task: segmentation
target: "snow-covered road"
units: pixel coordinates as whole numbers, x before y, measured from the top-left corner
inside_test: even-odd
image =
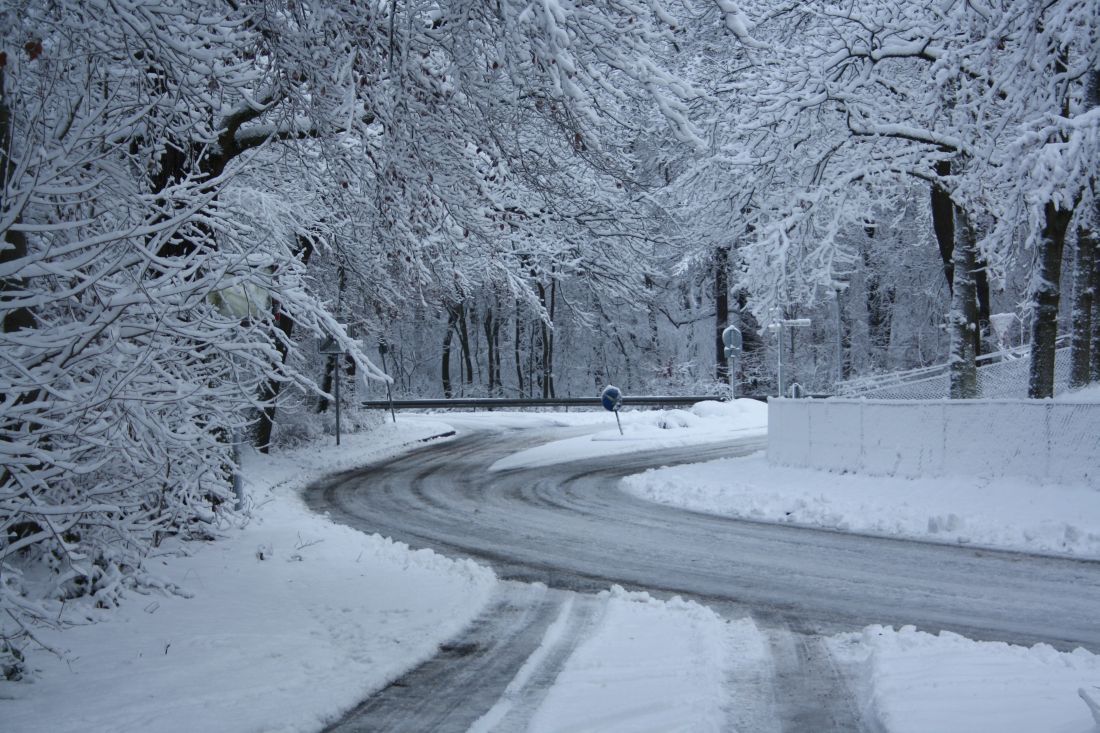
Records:
[[[927,631],[950,630],[978,639],[1025,643],[1046,642],[1063,649],[1080,646],[1099,651],[1100,563],[957,547],[745,521],[684,511],[634,498],[616,487],[619,477],[651,467],[759,451],[764,439],[751,438],[524,470],[487,473],[488,466],[526,441],[546,441],[547,433],[475,431],[378,466],[333,477],[309,493],[306,501],[339,521],[418,546],[490,562],[500,578],[544,583],[557,588],[594,592],[615,584],[743,605],[759,616],[778,615],[809,631],[852,631],[874,623],[912,624]]]
[[[493,462],[520,449],[578,431],[574,428],[556,431],[472,430],[455,439],[382,464],[333,477],[307,494],[310,505],[344,523],[448,554],[489,561],[500,578],[541,583],[552,589],[584,593],[605,590],[610,585],[698,599],[728,618],[750,617],[764,633],[775,665],[774,684],[785,685],[763,717],[778,718],[784,729],[844,730],[863,727],[855,706],[844,700],[847,682],[823,648],[820,635],[861,629],[868,624],[912,625],[927,631],[952,630],[971,638],[1029,644],[1041,641],[1062,649],[1100,649],[1100,628],[1094,613],[1100,605],[1100,563],[938,545],[744,521],[689,512],[636,499],[617,488],[620,477],[646,468],[754,452],[764,443],[756,437],[536,468],[488,472]],[[498,646],[496,662],[514,673],[500,674],[481,704],[463,695],[461,728],[499,697],[532,652],[528,645]],[[530,612],[540,620],[538,639],[570,593],[541,597]],[[422,675],[438,675],[439,667],[415,669],[395,692],[408,699]],[[458,648],[486,652],[476,638],[455,640]],[[362,730],[349,718],[339,730]],[[482,623],[493,623],[500,614],[487,613]],[[508,604],[521,610],[524,603],[513,598]],[[432,695],[446,687],[435,682]]]

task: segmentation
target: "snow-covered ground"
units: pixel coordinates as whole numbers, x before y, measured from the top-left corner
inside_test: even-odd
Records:
[[[622,484],[627,492],[653,501],[692,510],[759,521],[787,523],[861,533],[1100,559],[1100,491],[1084,485],[1042,484],[1018,477],[912,479],[845,474],[770,465],[762,452],[748,457],[724,459],[694,465],[662,468],[627,477]]]
[[[725,677],[730,660],[725,622],[716,613],[694,603],[678,601],[659,602],[643,594],[628,594],[615,587],[593,634],[570,658],[529,725],[531,733],[586,730],[628,733],[632,731],[721,731],[727,697]]]
[[[693,443],[761,433],[762,404],[703,405],[690,411],[624,412],[622,437],[606,412],[401,416],[398,425],[347,438],[339,450],[327,443],[276,456],[248,456],[247,487],[256,504],[253,520],[244,528],[228,528],[225,539],[192,547],[190,557],[164,557],[161,575],[191,591],[192,598],[134,595],[95,624],[43,635],[43,640],[68,651],[63,661],[40,652],[32,657],[33,680],[0,683],[0,729],[7,731],[314,731],[428,656],[483,609],[497,582],[490,570],[352,531],[310,513],[299,498],[300,488],[324,474],[398,453],[412,442],[456,428],[571,426],[596,432],[506,459],[511,467]],[[551,687],[523,717],[529,730],[540,731],[721,730],[731,721],[745,730],[765,730],[770,708],[761,694],[775,670],[766,635],[749,619],[723,619],[701,605],[615,590],[577,600],[597,609]],[[876,479],[859,489],[857,477],[770,468],[756,456],[656,471],[626,481],[628,490],[672,503],[736,514],[746,506],[763,508],[753,518],[945,539],[948,525],[967,530],[969,541],[1065,552],[1095,552],[1100,512],[1094,498],[1065,487],[1030,487],[1044,496],[1040,507],[1000,512],[991,492],[1004,486]],[[854,672],[859,702],[890,731],[968,731],[1100,733],[1079,691],[1100,698],[1100,657],[1083,650],[1063,654],[1043,645],[1028,648],[878,626],[829,640],[838,665]],[[1016,527],[1040,512],[1049,521],[1078,527],[1078,538],[1067,546]],[[493,721],[508,719],[508,694],[474,729],[493,730]],[[543,646],[551,645],[564,626],[551,623]]]
[[[470,733],[521,730],[537,733],[631,733],[636,731],[693,732],[727,730],[726,716],[734,694],[728,682],[732,667],[741,662],[738,632],[747,633],[762,650],[762,639],[751,620],[745,619],[732,624],[704,606],[677,598],[662,602],[645,593],[628,592],[616,586],[593,597],[574,596],[545,634],[542,643],[506,690],[499,702],[471,727]],[[594,617],[585,623],[577,643],[548,690],[525,696],[529,680],[548,656],[552,655],[570,626],[570,616],[580,614],[576,606],[594,606]],[[533,704],[533,710],[516,710],[520,704]],[[763,657],[758,655],[748,660],[750,664]]]
[[[591,417],[580,417],[583,413],[566,414],[565,420],[575,420],[570,424],[609,424],[609,429],[556,441],[525,450],[499,460],[492,465],[490,470],[496,471],[509,469],[538,467],[602,456],[625,454],[748,437],[765,435],[767,423],[767,405],[756,400],[740,399],[729,403],[709,402],[698,403],[689,410],[628,411],[621,413],[622,433],[616,426],[612,415],[608,413],[588,413]]]
[[[41,635],[44,641],[67,653],[64,660],[39,652],[30,657],[34,680],[0,683],[0,730],[96,733],[100,731],[314,731],[418,662],[435,654],[438,644],[459,631],[482,607],[497,582],[492,571],[468,561],[455,562],[426,550],[411,552],[406,546],[340,526],[309,511],[298,497],[301,487],[324,474],[399,452],[408,443],[449,431],[449,425],[414,418],[367,434],[348,436],[341,450],[318,446],[280,455],[246,457],[246,488],[257,506],[249,525],[227,530],[223,540],[191,547],[190,557],[163,557],[160,575],[190,591],[192,597],[131,595],[121,607],[102,614],[99,623]]]
[[[1100,657],[1082,649],[1063,654],[1042,643],[1031,648],[994,642],[976,642],[946,631],[934,636],[906,627],[899,629],[871,626],[856,634],[840,635],[829,640],[832,652],[840,664],[857,664],[861,672],[861,695],[865,706],[889,733],[972,733],[976,731],[1064,733],[1093,733],[1100,730],[1100,718],[1094,719],[1080,693],[1100,702]]]

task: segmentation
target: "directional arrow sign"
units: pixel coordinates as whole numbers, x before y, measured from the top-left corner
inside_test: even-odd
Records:
[[[614,413],[621,436],[623,431],[618,412],[622,402],[622,393],[620,389],[610,385],[605,388],[601,394],[601,403],[605,409]]]
[[[605,388],[601,394],[601,402],[603,407],[608,411],[617,412],[621,406],[622,400],[622,393],[620,389],[610,385]]]

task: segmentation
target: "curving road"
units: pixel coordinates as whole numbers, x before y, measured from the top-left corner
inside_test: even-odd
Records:
[[[487,468],[497,459],[552,436],[515,432],[474,432],[385,463],[331,477],[308,494],[311,506],[348,525],[455,556],[469,556],[491,563],[501,578],[546,583],[549,587],[585,591],[605,589],[614,582],[629,588],[679,593],[716,605],[742,606],[765,623],[770,617],[805,633],[857,629],[871,623],[912,624],[927,631],[952,630],[972,638],[1023,643],[1046,642],[1065,650],[1079,645],[1100,652],[1100,563],[932,544],[722,518],[648,503],[619,491],[618,478],[652,467],[761,450],[764,438],[489,474]]]
[[[582,635],[596,597],[586,594],[612,585],[695,598],[729,617],[751,615],[769,639],[775,667],[772,679],[750,683],[764,686],[758,700],[741,700],[729,723],[737,731],[880,731],[879,721],[865,718],[866,707],[855,697],[850,670],[839,669],[823,645],[822,634],[859,629],[868,624],[913,625],[931,632],[947,629],[978,639],[1100,649],[1100,562],[1086,562],[872,537],[723,518],[652,504],[619,491],[618,478],[651,467],[750,453],[765,446],[762,438],[496,473],[487,470],[499,458],[534,444],[578,433],[574,430],[476,431],[386,462],[330,477],[306,493],[311,507],[349,525],[453,556],[469,556],[492,565],[505,582],[490,605],[460,637],[443,646],[438,655],[373,696],[327,730],[333,733],[364,731],[464,731],[483,715],[500,714],[495,731],[521,731]],[[542,640],[549,623],[561,615],[571,620],[561,648],[549,650],[522,690],[508,688]],[[502,714],[499,700],[519,701]]]

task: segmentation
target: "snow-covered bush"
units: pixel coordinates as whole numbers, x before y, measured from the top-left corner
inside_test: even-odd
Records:
[[[300,404],[291,404],[281,401],[279,407],[279,415],[273,432],[272,445],[281,449],[288,449],[300,447],[324,435],[323,418],[316,410]]]

